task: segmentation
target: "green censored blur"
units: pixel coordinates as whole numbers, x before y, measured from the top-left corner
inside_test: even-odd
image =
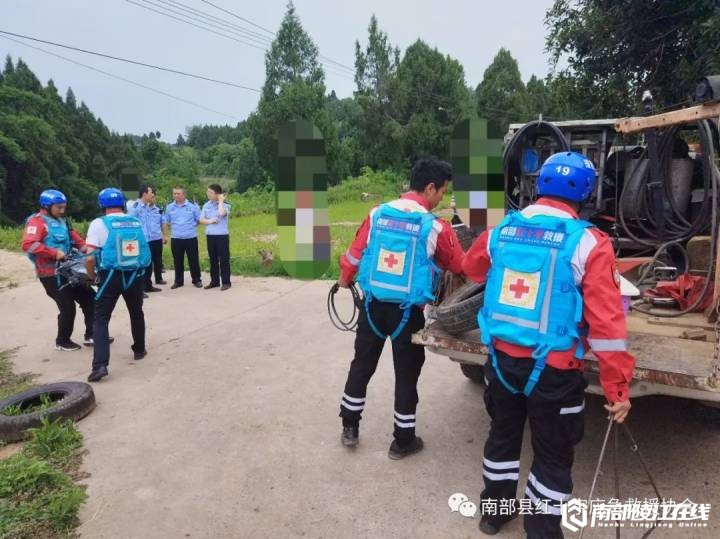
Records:
[[[473,118],[464,120],[456,124],[450,143],[450,158],[453,169],[453,190],[459,217],[468,226],[478,232],[497,225],[504,218],[504,181],[502,155],[503,142],[500,132],[484,119]]]
[[[278,155],[276,181],[279,254],[282,265],[289,275],[303,279],[319,278],[329,269],[331,251],[327,191],[327,174],[324,138],[315,125],[305,120],[295,120],[281,126],[278,133]]]

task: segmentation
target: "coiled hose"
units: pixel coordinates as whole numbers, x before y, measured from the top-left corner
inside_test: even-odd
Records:
[[[705,196],[703,204],[704,209],[709,203],[711,220],[710,225],[711,234],[709,264],[706,281],[701,293],[692,305],[680,311],[665,312],[661,310],[648,310],[637,307],[643,300],[638,300],[632,304],[633,310],[653,316],[670,318],[680,316],[694,311],[706,297],[711,281],[711,276],[715,262],[718,227],[718,195],[720,191],[720,172],[715,165],[715,146],[713,136],[713,126],[709,120],[700,121],[698,126],[703,147],[703,168],[705,179]],[[638,280],[638,285],[645,278],[650,268],[659,255],[670,246],[677,245],[688,237],[682,236],[663,244],[658,248],[653,259]],[[694,223],[689,223],[688,231],[694,229]],[[708,197],[709,189],[712,193],[712,197]],[[685,250],[685,259],[687,262],[687,254]],[[706,226],[702,224],[701,230]]]
[[[353,313],[348,321],[343,321],[338,314],[335,304],[335,296],[340,288],[336,282],[330,289],[327,300],[327,306],[328,314],[332,324],[340,331],[346,331],[355,332],[358,324],[360,310],[363,305],[363,299],[355,283],[353,282],[348,286],[353,298]]]
[[[551,123],[538,120],[539,121],[527,123],[515,133],[503,152],[503,162],[505,185],[505,196],[507,205],[509,209],[520,209],[518,203],[513,199],[511,185],[511,179],[514,178],[511,168],[511,164],[521,161],[518,154],[525,146],[527,139],[535,138],[544,132],[548,132],[556,141],[560,147],[559,151],[571,151],[570,146],[560,129]],[[522,185],[516,185],[520,193],[522,189]]]

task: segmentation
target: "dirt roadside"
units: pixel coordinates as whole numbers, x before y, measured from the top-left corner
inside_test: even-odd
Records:
[[[83,538],[226,538],[303,537],[330,538],[480,537],[476,520],[450,511],[447,497],[460,491],[478,504],[482,481],[481,458],[489,421],[483,406],[483,389],[463,378],[456,364],[428,353],[419,388],[418,431],[426,441],[425,451],[402,462],[386,458],[392,432],[393,374],[389,345],[370,386],[359,447],[352,453],[339,445],[338,405],[353,346],[353,335],[334,330],[327,319],[325,301],[330,282],[235,278],[230,292],[189,287],[154,294],[145,302],[149,356],[138,363],[131,359],[128,314],[120,301],[111,324],[113,343],[109,378],[94,387],[99,407],[79,424],[88,452],[84,459],[89,499],[81,514]],[[650,398],[636,400],[630,424],[665,496],[705,503],[720,502],[720,472],[714,464],[720,457],[720,427],[698,423],[683,403],[670,399]],[[90,370],[91,350],[63,354],[52,349],[57,312],[39,284],[31,280],[0,293],[0,348],[20,347],[14,359],[18,370],[39,373],[41,382],[84,379]],[[586,437],[576,450],[575,494],[587,496],[605,427],[600,399],[588,396]],[[625,448],[619,457],[623,497],[653,497],[652,491],[634,457]],[[713,509],[708,529],[659,529],[652,537],[720,537],[720,515]],[[608,467],[599,482],[598,497],[613,497],[612,469]],[[525,537],[518,519],[503,530],[503,537]],[[526,477],[531,457],[528,434],[520,474]],[[584,537],[614,537],[614,530],[590,530]],[[0,268],[12,257],[28,265],[21,255],[2,253]],[[639,537],[642,530],[625,530],[622,537]],[[82,324],[76,320],[77,338]]]

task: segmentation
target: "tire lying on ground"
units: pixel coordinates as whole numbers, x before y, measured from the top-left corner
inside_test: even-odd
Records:
[[[96,404],[93,388],[88,384],[80,382],[61,382],[36,387],[0,400],[0,441],[11,442],[21,440],[26,437],[27,429],[41,426],[42,417],[47,417],[51,422],[59,418],[64,418],[76,421],[88,415],[94,408]],[[41,404],[41,395],[48,395],[52,402],[50,406],[41,410],[24,413],[22,411]],[[5,410],[16,406],[20,408],[20,413],[16,415],[5,415]]]
[[[435,312],[436,318],[445,330],[452,335],[459,335],[478,328],[477,315],[483,304],[484,294],[484,284],[479,284],[471,282],[460,287],[447,296],[443,302],[437,307]]]

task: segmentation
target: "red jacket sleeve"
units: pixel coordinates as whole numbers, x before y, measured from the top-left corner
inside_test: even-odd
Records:
[[[586,264],[582,287],[584,305],[583,316],[589,327],[588,336],[588,344],[599,360],[600,372],[600,381],[607,399],[611,402],[626,401],[629,397],[629,387],[635,364],[635,359],[627,350],[627,334],[626,321],[622,306],[619,285],[615,280],[616,262],[612,246],[607,236],[597,231],[593,231],[598,243],[589,254]]]
[[[491,260],[487,250],[488,245],[489,231],[485,230],[481,234],[474,242],[466,254],[462,265],[464,274],[470,279],[478,283],[484,283],[487,277],[487,273],[491,264]]]
[[[47,247],[43,241],[47,234],[47,227],[45,221],[39,216],[34,216],[27,221],[25,227],[21,244],[22,250],[39,258],[55,258],[57,250],[52,248]]]
[[[345,253],[340,256],[340,261],[341,277],[347,282],[354,280],[359,268],[360,261],[363,253],[367,245],[370,223],[369,215],[365,219],[357,231],[355,238]]]
[[[436,221],[442,226],[442,230],[438,235],[435,255],[436,261],[440,268],[447,270],[454,274],[459,275],[463,274],[463,262],[465,255],[450,224],[441,218]]]
[[[70,235],[72,243],[77,249],[82,249],[85,245],[86,243],[84,238],[76,231],[71,229],[70,231]]]

